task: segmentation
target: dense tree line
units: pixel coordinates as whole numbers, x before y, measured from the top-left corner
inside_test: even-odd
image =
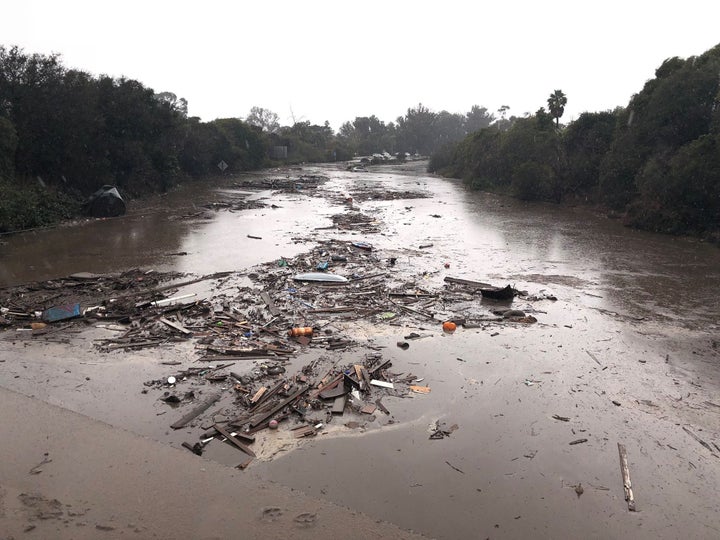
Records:
[[[435,113],[421,103],[414,107],[408,108],[407,113],[394,121],[386,124],[375,116],[365,117],[356,117],[354,121],[345,122],[340,128],[338,136],[354,154],[365,155],[381,152],[410,154],[429,155],[445,145],[462,140],[467,134],[489,126],[495,121],[495,116],[485,108],[475,105],[465,115],[443,111]]]
[[[188,115],[188,101],[171,92],[156,92],[135,80],[93,75],[63,66],[58,55],[27,54],[19,47],[0,47],[0,232],[42,225],[76,215],[87,196],[105,184],[115,185],[127,197],[166,189],[184,180],[219,174],[218,163],[225,162],[230,173],[283,163],[344,161],[358,154],[393,153],[428,154],[443,145],[462,139],[467,133],[490,125],[496,118],[485,109],[476,106],[465,115],[431,111],[421,104],[387,125],[372,115],[344,123],[337,135],[329,126],[300,121],[281,127],[277,113],[255,106],[245,118],[227,118],[204,122]]]
[[[494,124],[434,153],[430,162],[430,170],[459,178],[478,188],[504,191],[524,199],[559,200],[566,198],[593,202],[624,214],[629,224],[655,231],[712,235],[717,239],[720,228],[720,49],[719,45],[699,56],[686,59],[670,58],[661,64],[654,76],[628,104],[613,111],[583,114],[567,126],[561,126],[559,120],[567,100],[557,89],[548,100],[548,113],[542,107],[533,115],[516,120],[505,131]]]
[[[470,131],[489,125],[495,118],[484,109],[476,107],[465,116],[445,112],[435,113],[420,104],[386,126],[374,116],[345,123],[336,135],[329,126],[300,121],[281,127],[277,113],[255,106],[245,118],[227,118],[204,122],[188,115],[188,101],[171,92],[156,92],[135,80],[93,75],[63,66],[58,55],[27,54],[19,47],[0,47],[0,232],[38,226],[76,215],[87,196],[105,184],[116,185],[122,194],[129,197],[168,189],[179,182],[219,174],[219,162],[228,164],[227,174],[282,163],[341,161],[360,153],[402,152],[427,154],[446,143],[459,140]]]
[[[58,55],[27,54],[17,47],[7,48],[0,46],[0,232],[38,226],[76,215],[87,196],[105,184],[115,185],[125,195],[130,197],[167,189],[181,181],[221,173],[217,165],[223,160],[228,166],[227,173],[255,169],[272,164],[272,147],[277,144],[289,147],[287,161],[323,161],[329,159],[347,159],[349,150],[336,149],[338,143],[329,127],[300,123],[288,128],[271,125],[258,125],[239,118],[228,118],[205,122],[187,116],[187,102],[170,92],[156,93],[136,80],[98,76],[63,67]]]
[[[590,201],[624,212],[632,223],[656,230],[701,233],[718,229],[720,157],[719,46],[696,58],[667,60],[628,105],[610,112],[585,113],[567,126],[560,123],[568,97],[556,89],[537,112],[519,118],[509,115],[505,104],[495,114],[475,104],[468,113],[435,112],[420,103],[392,122],[385,123],[373,115],[345,122],[335,134],[329,125],[299,121],[281,127],[277,113],[255,106],[245,118],[227,118],[204,122],[188,115],[188,103],[171,92],[157,92],[132,79],[98,76],[63,67],[57,55],[26,54],[21,49],[0,47],[0,231],[31,227],[76,215],[84,198],[104,184],[117,185],[125,196],[165,190],[181,181],[219,174],[218,164],[224,160],[230,173],[283,163],[338,161],[376,153],[432,155],[430,170],[466,179],[474,187],[506,191],[524,199],[560,200],[566,198]]]

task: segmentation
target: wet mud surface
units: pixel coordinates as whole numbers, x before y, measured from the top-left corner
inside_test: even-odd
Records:
[[[392,362],[389,378],[412,374],[431,390],[427,393],[374,391],[390,413],[322,415],[324,427],[313,437],[296,440],[284,429],[260,432],[252,448],[259,456],[244,473],[285,485],[436,538],[588,537],[593,538],[716,538],[720,531],[714,496],[720,470],[720,429],[718,307],[715,296],[720,280],[720,251],[695,241],[632,231],[582,210],[532,205],[492,195],[468,192],[456,182],[427,176],[416,163],[402,167],[372,167],[360,174],[325,166],[227,178],[220,186],[196,185],[142,204],[120,219],[90,222],[7,238],[0,255],[0,286],[9,287],[85,272],[104,273],[141,269],[182,274],[179,280],[229,271],[231,275],[178,288],[177,294],[196,294],[199,299],[237,298],[271,288],[278,260],[319,262],[322,245],[373,244],[371,267],[387,275],[356,283],[354,293],[404,289],[439,296],[408,307],[433,313],[430,319],[382,302],[357,312],[293,313],[299,323],[307,318],[353,343],[335,351],[317,345],[301,346],[282,363],[288,377],[315,363],[344,366],[362,363],[370,353]],[[197,402],[173,404],[158,399],[169,389],[144,385],[201,365],[197,339],[173,341],[149,348],[98,351],[98,344],[119,334],[93,321],[47,334],[0,330],[0,385],[172,445],[197,439],[198,425],[229,415],[232,398],[211,409],[186,431],[168,427]],[[449,276],[511,286],[527,294],[508,303],[489,300],[443,280]],[[626,446],[638,512],[627,512],[617,444]],[[233,467],[243,460],[236,449],[215,439],[206,446],[204,456]],[[200,400],[219,387],[232,396],[231,383],[189,380],[175,385],[179,394],[192,389]],[[231,370],[252,375],[265,361],[236,361]],[[497,316],[510,307],[536,319],[530,324]],[[457,317],[475,323],[444,333],[441,322]],[[349,277],[356,271],[351,260],[333,269]]]

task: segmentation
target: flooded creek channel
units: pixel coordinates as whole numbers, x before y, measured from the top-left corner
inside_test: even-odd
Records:
[[[199,282],[180,290],[206,299],[250,285],[247,275],[256,265],[294,257],[328,241],[367,242],[390,282],[428,291],[443,290],[446,276],[481,281],[525,291],[510,304],[486,300],[433,306],[434,320],[400,317],[390,323],[373,316],[349,321],[340,314],[323,313],[326,323],[356,342],[345,350],[302,347],[286,366],[289,375],[324,355],[340,366],[360,362],[370,350],[392,362],[392,372],[417,375],[432,391],[382,399],[390,414],[377,414],[354,423],[336,415],[316,436],[298,441],[267,430],[255,444],[259,457],[244,472],[261,481],[282,484],[434,538],[718,538],[720,533],[715,495],[720,477],[720,302],[720,249],[697,241],[635,231],[581,209],[529,203],[466,189],[460,182],[426,175],[423,162],[353,173],[332,165],[268,171],[189,186],[133,205],[123,218],[87,222],[5,237],[0,246],[0,288],[87,272],[101,274],[138,268],[200,276],[226,271],[237,273],[231,280]],[[158,400],[158,392],[142,392],[145,381],[165,378],[172,372],[163,360],[195,365],[195,344],[186,341],[135,351],[99,352],[95,345],[109,330],[88,325],[45,339],[12,329],[0,330],[0,385],[176,447],[191,437],[188,430],[170,430],[170,424],[187,411]],[[620,469],[617,443],[626,446],[638,512],[628,512]],[[234,466],[238,451],[224,443],[212,442],[203,457]],[[494,311],[512,307],[536,318],[533,324],[491,320]],[[270,178],[297,178],[292,189],[250,189],[244,183]],[[442,332],[442,320],[468,316],[486,320],[450,334]],[[366,227],[339,227],[335,216],[353,211],[367,216]],[[430,439],[437,425],[456,426],[447,437]],[[402,348],[396,345],[414,331],[421,336]],[[316,188],[302,178],[326,177]],[[252,370],[252,362],[233,367],[234,371]]]

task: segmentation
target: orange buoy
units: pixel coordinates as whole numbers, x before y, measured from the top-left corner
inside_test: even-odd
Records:
[[[288,332],[289,336],[294,337],[306,336],[310,337],[313,333],[313,329],[310,327],[296,327],[298,328],[293,328]]]
[[[455,331],[457,327],[456,323],[455,323],[451,321],[447,321],[443,323],[443,330],[446,332],[453,332]]]

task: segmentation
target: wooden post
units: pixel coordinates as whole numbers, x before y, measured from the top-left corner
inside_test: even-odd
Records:
[[[624,445],[618,443],[621,471],[625,496],[625,500],[627,501],[629,511],[636,511],[635,503],[629,471],[627,457],[627,453]]]

